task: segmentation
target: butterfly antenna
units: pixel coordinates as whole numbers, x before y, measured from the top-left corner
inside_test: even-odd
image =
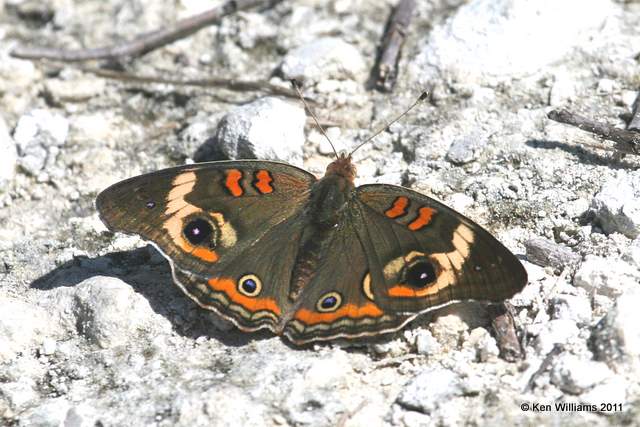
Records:
[[[299,87],[298,83],[295,79],[291,79],[291,83],[293,87],[296,91],[305,108],[309,113],[312,117],[320,131],[329,143],[334,152],[337,159],[339,157],[338,153],[330,139],[314,113],[310,107],[307,103]]]
[[[353,155],[360,148],[367,143],[371,141],[375,138],[381,133],[387,129],[393,124],[400,120],[416,106],[427,98],[428,92],[424,91],[412,105],[408,107],[405,111],[379,129],[373,134],[361,143],[354,149],[350,152],[349,157]]]

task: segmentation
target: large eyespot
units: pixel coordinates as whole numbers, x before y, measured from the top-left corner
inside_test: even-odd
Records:
[[[331,292],[322,296],[318,301],[316,305],[317,311],[322,312],[332,312],[339,308],[342,303],[342,299],[341,295],[337,292]]]
[[[241,277],[238,281],[237,287],[239,292],[244,295],[250,297],[255,297],[261,292],[262,288],[262,284],[260,279],[256,275],[248,274]]]
[[[428,259],[420,258],[406,267],[405,274],[405,283],[410,286],[416,288],[422,288],[430,285],[437,280],[437,273],[435,267]]]
[[[214,242],[214,228],[210,222],[201,218],[194,218],[188,222],[184,228],[183,233],[186,239],[193,245],[200,245],[207,244],[208,247],[210,242]]]

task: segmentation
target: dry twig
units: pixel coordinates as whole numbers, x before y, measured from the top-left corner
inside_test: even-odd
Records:
[[[393,88],[395,84],[398,72],[398,64],[401,52],[412,17],[415,7],[415,0],[400,0],[388,21],[382,41],[379,55],[371,77],[371,81],[374,87],[379,91],[390,92]]]
[[[633,131],[640,131],[640,90],[633,104],[632,111],[632,117],[628,124],[627,129]]]
[[[562,123],[571,125],[577,127],[582,130],[595,134],[607,140],[613,141],[619,144],[616,148],[624,152],[632,154],[640,154],[640,132],[629,130],[619,129],[605,123],[595,121],[580,115],[576,114],[564,109],[551,110],[546,116],[550,119]]]
[[[179,21],[172,28],[160,29],[139,35],[132,40],[122,44],[98,48],[71,50],[37,47],[17,47],[11,52],[12,56],[25,59],[47,59],[68,62],[74,62],[101,59],[112,59],[141,56],[160,47],[186,37],[209,25],[216,23],[222,18],[238,11],[258,6],[272,6],[282,0],[230,0],[219,6],[199,14]]]
[[[271,84],[267,81],[245,81],[233,79],[214,78],[192,79],[176,79],[153,76],[139,75],[123,72],[114,71],[106,69],[88,68],[83,68],[82,70],[96,75],[102,77],[116,80],[141,83],[154,83],[181,86],[212,87],[222,87],[234,91],[260,91],[293,98],[299,98],[296,92],[287,88]]]

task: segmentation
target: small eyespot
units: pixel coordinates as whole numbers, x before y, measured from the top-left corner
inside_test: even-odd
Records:
[[[194,245],[199,245],[206,242],[210,242],[213,232],[213,228],[211,224],[206,220],[200,218],[196,218],[188,222],[184,229],[183,233],[189,242]]]
[[[147,201],[145,205],[147,209],[153,209],[156,205],[157,204],[153,201]]]
[[[337,292],[331,292],[322,296],[318,301],[316,305],[316,309],[320,312],[332,312],[339,308],[342,302],[342,296]]]
[[[408,266],[406,273],[406,283],[410,286],[417,288],[422,288],[431,284],[437,280],[437,276],[436,271],[432,263],[425,259],[422,259]]]
[[[248,274],[241,277],[238,281],[237,287],[239,292],[244,295],[250,297],[254,297],[261,293],[262,285],[261,281],[257,276],[252,274]]]

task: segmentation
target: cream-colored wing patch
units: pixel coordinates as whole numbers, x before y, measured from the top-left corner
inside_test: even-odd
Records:
[[[413,286],[406,283],[400,282],[390,287],[387,292],[390,297],[422,297],[439,293],[443,289],[455,284],[457,280],[455,272],[460,270],[470,255],[471,246],[475,237],[473,231],[464,224],[460,224],[454,231],[452,240],[454,251],[429,254],[416,251],[412,251],[405,255],[394,259],[385,266],[383,271],[386,281],[390,282],[394,280],[403,280],[399,276],[404,268],[412,263],[423,260],[432,264],[436,279],[421,288]]]
[[[216,239],[203,246],[191,244],[184,236],[185,220],[197,216],[203,217],[205,215],[202,209],[186,201],[186,196],[192,192],[196,184],[197,178],[193,171],[187,171],[175,177],[173,181],[173,186],[166,199],[167,203],[165,214],[169,216],[162,226],[168,233],[173,243],[183,251],[206,262],[216,262],[219,257],[216,251],[211,246],[231,247],[237,243],[237,234],[232,225],[225,219],[223,214],[219,212],[210,212],[208,222],[214,232]]]

